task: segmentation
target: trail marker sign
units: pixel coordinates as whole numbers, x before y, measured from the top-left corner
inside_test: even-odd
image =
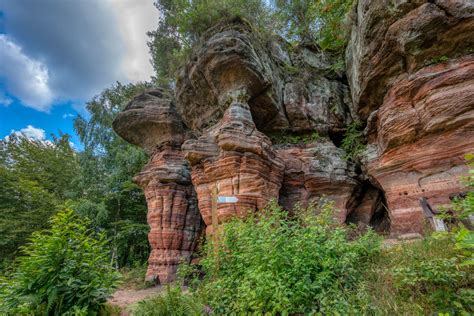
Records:
[[[220,203],[234,203],[238,202],[238,198],[235,196],[218,196],[217,198],[217,202]]]

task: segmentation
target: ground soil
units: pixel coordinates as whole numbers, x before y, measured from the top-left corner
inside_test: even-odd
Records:
[[[156,286],[148,288],[139,290],[129,289],[124,289],[116,291],[113,295],[108,302],[113,305],[121,307],[121,315],[123,316],[130,315],[129,307],[134,304],[145,299],[157,295],[164,289],[160,286]]]

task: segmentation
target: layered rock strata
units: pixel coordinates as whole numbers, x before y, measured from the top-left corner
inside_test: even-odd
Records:
[[[391,218],[391,234],[395,236],[416,232],[421,234],[426,226],[419,199],[425,196],[434,209],[450,202],[450,196],[463,190],[459,178],[467,172],[463,155],[474,151],[474,54],[474,3],[459,0],[441,1],[417,1],[392,3],[391,10],[386,10],[384,1],[360,0],[356,8],[356,21],[353,27],[351,40],[347,50],[348,75],[355,110],[362,119],[367,120],[368,143],[363,166],[368,177],[384,192]]]
[[[147,280],[155,280],[162,284],[172,282],[175,278],[178,265],[182,262],[189,262],[195,249],[204,226],[197,205],[196,193],[192,185],[189,170],[189,166],[180,148],[185,136],[184,127],[174,107],[173,101],[165,91],[152,90],[135,97],[118,116],[114,123],[114,129],[125,139],[145,149],[151,156],[150,160],[135,180],[144,190],[148,208],[147,220],[150,226],[149,239],[151,249],[146,276]]]
[[[459,178],[467,172],[462,155],[474,150],[474,2],[458,0],[414,1],[360,0],[354,7],[351,36],[346,52],[347,71],[335,69],[333,56],[314,47],[291,47],[282,39],[263,40],[242,19],[220,24],[209,30],[194,48],[188,61],[179,72],[174,92],[151,90],[136,97],[116,119],[113,127],[124,139],[145,149],[152,158],[135,180],[144,188],[149,210],[151,254],[147,276],[166,283],[174,279],[179,260],[189,260],[204,227],[212,234],[214,224],[261,209],[273,198],[292,212],[296,203],[304,207],[318,197],[325,196],[335,201],[339,222],[352,222],[375,227],[394,236],[424,232],[425,223],[419,200],[425,197],[435,209],[449,202],[449,197],[463,190]],[[341,140],[353,121],[360,121],[365,128],[363,141],[367,148],[357,159],[351,160],[341,147]],[[219,195],[237,197],[237,203],[218,203],[216,213],[212,212],[213,190]]]
[[[425,197],[434,208],[450,203],[450,196],[462,191],[461,177],[468,172],[463,156],[474,150],[474,58],[469,58],[424,68],[405,79],[398,80],[387,94],[377,114],[374,127],[377,131],[376,138],[370,143],[366,163],[367,173],[384,191],[391,214],[392,234],[396,235],[413,232],[423,232],[424,220],[419,198]]]
[[[356,179],[355,166],[343,158],[344,151],[337,148],[332,142],[322,139],[309,144],[301,145],[286,145],[276,150],[277,156],[281,158],[285,164],[285,168],[282,188],[280,192],[280,204],[286,209],[291,210],[297,202],[302,208],[307,207],[309,203],[319,198],[324,197],[334,201],[338,212],[337,217],[342,224],[345,220],[353,199],[354,199],[356,187],[361,184]]]
[[[272,148],[269,138],[257,130],[252,120],[249,106],[245,102],[231,98],[230,104],[221,121],[211,128],[204,132],[202,136],[195,140],[188,140],[183,145],[186,159],[190,162],[191,166],[192,181],[197,193],[199,209],[206,224],[208,233],[213,231],[213,216],[217,216],[217,222],[221,223],[230,217],[238,215],[244,215],[248,212],[263,208],[272,199],[278,199],[279,192],[283,176],[283,163]],[[235,203],[218,203],[217,214],[212,214],[212,192],[215,188],[220,196],[234,196],[239,200]]]

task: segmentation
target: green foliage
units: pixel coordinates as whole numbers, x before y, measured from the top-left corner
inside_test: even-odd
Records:
[[[348,228],[338,225],[334,222],[333,204],[323,204],[300,210],[297,217],[289,220],[287,213],[274,203],[257,214],[249,214],[244,218],[237,218],[223,224],[218,234],[218,245],[215,249],[212,241],[207,245],[204,258],[200,262],[205,276],[203,282],[195,285],[193,292],[197,297],[203,297],[215,314],[281,314],[286,315],[294,313],[347,313],[351,311],[348,299],[360,280],[361,272],[366,266],[370,257],[376,254],[378,250],[379,239],[370,231],[358,239],[349,242],[348,235]]]
[[[203,305],[199,303],[195,297],[189,294],[183,293],[179,286],[166,286],[166,292],[156,297],[139,302],[133,313],[134,316],[187,316],[200,315],[204,314],[204,310]]]
[[[159,0],[155,4],[160,13],[158,28],[154,31],[148,33],[150,40],[148,43],[156,75],[156,79],[159,84],[165,85],[172,81],[178,68],[183,64],[189,53],[191,48],[208,29],[220,22],[229,21],[237,17],[243,18],[255,25],[263,25],[267,22],[272,21],[268,18],[267,9],[264,1],[258,0]]]
[[[353,303],[359,305],[364,314],[387,315],[410,315],[421,314],[428,315],[448,312],[452,315],[472,313],[473,297],[472,285],[474,281],[472,267],[462,266],[460,254],[451,238],[431,237],[427,237],[425,240],[399,244],[382,251],[380,256],[375,257],[369,268],[363,274],[364,282],[359,285],[359,299]]]
[[[447,56],[443,55],[441,56],[440,56],[433,58],[429,61],[429,64],[436,64],[445,62],[449,60],[449,58]]]
[[[312,132],[314,133],[303,135],[292,135],[284,133],[276,134],[271,135],[270,137],[272,141],[273,144],[307,144],[315,142],[317,142],[320,138],[319,134],[316,132]]]
[[[0,261],[13,257],[20,245],[24,244],[33,231],[46,227],[48,223],[45,219],[50,217],[57,209],[64,199],[72,196],[77,187],[71,179],[75,178],[79,172],[79,166],[76,155],[70,146],[68,134],[53,138],[53,142],[49,142],[31,139],[21,135],[10,135],[8,138],[0,141],[0,236]]]
[[[462,263],[466,265],[474,266],[474,231],[466,228],[463,224],[463,221],[470,221],[469,217],[474,215],[474,154],[470,153],[465,156],[466,161],[469,168],[469,172],[468,176],[462,178],[462,180],[465,184],[465,188],[467,191],[464,196],[455,198],[449,207],[444,208],[443,212],[439,217],[450,221],[458,223],[457,227],[452,228],[450,232],[447,232],[440,234],[449,236],[455,243],[455,247],[460,251],[464,259]]]
[[[11,276],[11,280],[2,285],[0,309],[4,312],[14,314],[26,313],[60,315],[66,314],[73,315],[86,315],[86,312],[93,312],[98,310],[116,286],[120,275],[111,267],[106,244],[107,240],[103,234],[95,232],[89,228],[90,222],[77,216],[72,210],[65,210],[57,213],[51,220],[51,228],[33,233],[30,243],[22,248],[23,254],[17,261],[17,268]]]
[[[128,266],[146,261],[149,251],[147,236],[149,229],[146,223],[146,202],[142,191],[131,179],[139,172],[148,159],[141,149],[124,142],[112,129],[112,123],[116,116],[135,95],[152,86],[148,83],[129,84],[125,85],[117,83],[86,104],[90,117],[86,119],[80,116],[74,122],[75,128],[85,148],[78,156],[81,172],[75,180],[79,189],[75,192],[74,201],[68,205],[82,216],[86,216],[93,221],[94,226],[105,230],[111,241],[112,257],[118,267]]]
[[[274,0],[276,9],[276,14],[283,22],[284,27],[282,31],[286,38],[300,41],[307,44],[315,43],[324,50],[327,50],[342,53],[347,41],[348,35],[348,27],[345,26],[344,20],[352,6],[353,0],[328,0],[324,1],[304,0]]]
[[[347,129],[344,135],[341,146],[345,150],[345,154],[344,158],[353,160],[357,158],[357,156],[365,150],[363,131],[363,124],[359,121],[354,121],[346,127]]]
[[[128,267],[121,269],[122,279],[122,283],[120,287],[124,289],[134,289],[138,290],[147,288],[154,285],[154,283],[145,280],[146,273],[147,269],[147,263],[139,265],[129,268]]]

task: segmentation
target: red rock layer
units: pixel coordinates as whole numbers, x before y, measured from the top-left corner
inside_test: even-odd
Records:
[[[474,27],[474,2],[464,0],[442,0],[428,1],[424,0],[402,1],[392,1],[387,5],[387,1],[373,0],[359,0],[353,13],[354,21],[351,38],[346,51],[347,74],[351,89],[352,99],[355,109],[363,120],[367,119],[373,111],[379,107],[391,85],[401,76],[413,73],[427,65],[444,59],[457,57],[472,52],[472,47],[474,43],[473,31]]]
[[[332,142],[322,140],[306,145],[295,145],[277,149],[277,155],[283,159],[285,166],[283,184],[280,194],[280,203],[285,209],[292,210],[296,203],[299,203],[301,207],[307,207],[309,203],[313,200],[323,196],[335,201],[335,205],[338,211],[337,215],[339,222],[344,222],[348,212],[349,205],[353,198],[356,187],[359,183],[355,178],[354,168],[350,163],[343,159],[344,152],[340,149],[335,147]]]
[[[384,191],[390,211],[392,236],[412,232],[422,232],[424,223],[422,212],[419,201],[420,197],[426,197],[431,205],[436,208],[448,202],[450,195],[462,192],[460,177],[466,174],[467,170],[463,156],[474,151],[474,57],[469,57],[462,59],[425,68],[395,83],[388,92],[379,110],[375,124],[377,132],[373,134],[369,151],[367,165],[368,174],[377,182]]]
[[[146,278],[150,280],[159,279],[160,283],[164,284],[174,281],[179,263],[190,261],[192,254],[195,249],[203,227],[202,220],[197,205],[196,194],[190,182],[187,164],[180,149],[171,146],[167,146],[156,153],[141,173],[136,177],[136,181],[143,187],[148,205],[148,212],[147,219],[150,226],[149,240],[151,248]]]
[[[147,217],[150,228],[149,239],[151,250],[146,278],[150,280],[158,280],[162,284],[175,280],[177,267],[180,262],[189,262],[204,227],[197,205],[196,195],[192,185],[189,170],[189,166],[180,148],[186,136],[183,123],[175,108],[173,100],[169,92],[162,90],[149,90],[133,98],[122,113],[118,115],[113,124],[114,130],[126,140],[143,148],[150,154],[151,158],[149,162],[135,179],[138,184],[143,188],[148,206],[148,213]]]
[[[198,140],[188,140],[183,145],[183,150],[191,165],[191,175],[198,199],[198,203],[203,219],[207,226],[207,232],[213,232],[211,211],[212,191],[217,186],[219,196],[234,196],[238,198],[238,203],[226,203],[218,204],[216,216],[219,224],[232,216],[245,214],[249,211],[261,209],[272,199],[278,199],[283,173],[283,163],[274,153],[269,138],[255,128],[248,104],[232,100],[222,120],[216,125],[208,130]]]

